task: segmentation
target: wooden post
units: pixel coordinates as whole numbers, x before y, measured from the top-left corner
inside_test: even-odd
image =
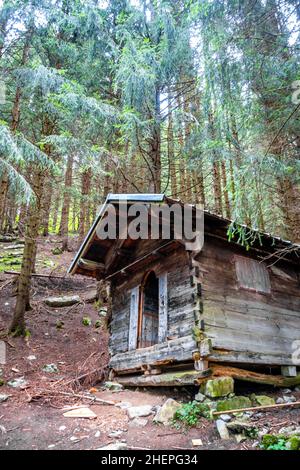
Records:
[[[290,366],[281,366],[281,373],[283,376],[290,377],[296,377],[297,375],[297,370],[296,366],[292,366],[288,365]]]

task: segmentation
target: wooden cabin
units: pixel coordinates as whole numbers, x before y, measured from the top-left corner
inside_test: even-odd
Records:
[[[113,204],[117,208],[125,199],[129,205],[138,201],[144,204],[170,204],[177,202],[161,194],[129,194],[125,195],[109,194],[106,201],[77,254],[69,270],[70,274],[79,274],[109,281],[112,300],[112,310],[110,322],[110,370],[115,379],[127,385],[183,385],[193,383],[222,365],[228,365],[232,368],[292,376],[297,376],[297,364],[294,360],[300,357],[300,314],[300,246],[265,233],[258,232],[255,241],[247,250],[234,240],[228,241],[228,228],[230,221],[204,210],[204,247],[197,251],[187,251],[181,239],[135,240],[129,238],[99,239],[96,232],[99,224],[106,216],[107,204]]]

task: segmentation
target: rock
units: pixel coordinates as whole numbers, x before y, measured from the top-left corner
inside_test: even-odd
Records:
[[[9,396],[9,395],[4,394],[0,394],[0,403],[2,403],[8,400]]]
[[[124,389],[123,385],[116,382],[108,381],[107,380],[104,384],[104,387],[109,390],[114,391],[122,391]]]
[[[97,289],[91,289],[85,293],[83,298],[84,298],[85,303],[92,303],[96,301],[97,299]]]
[[[240,443],[246,440],[248,438],[244,435],[242,434],[238,434],[235,436],[237,443]]]
[[[66,426],[60,426],[59,429],[60,432],[64,432],[62,431],[66,430]]]
[[[269,430],[268,428],[264,427],[263,428],[259,430],[257,435],[258,435],[259,438],[261,438],[267,434],[268,434]]]
[[[243,433],[247,436],[251,437],[252,436],[257,435],[257,431],[256,427],[252,424],[244,421],[238,420],[234,420],[227,424],[227,428],[232,432],[238,434]]]
[[[97,432],[96,430],[95,437],[98,438],[99,438],[101,434],[99,430]]]
[[[141,418],[137,417],[135,418],[129,422],[129,427],[145,427],[148,423],[148,419],[144,418]]]
[[[30,361],[33,361],[37,359],[36,356],[32,355],[30,355],[26,358]]]
[[[93,418],[93,419],[97,418],[97,416],[92,410],[87,407],[83,408],[74,409],[66,412],[64,413],[63,414],[64,417],[73,418]]]
[[[225,411],[234,409],[238,409],[247,408],[252,406],[252,402],[251,401],[248,397],[242,396],[235,396],[235,397],[224,400],[219,401],[217,404],[217,411]]]
[[[293,425],[291,426],[283,427],[279,430],[279,434],[283,434],[287,436],[298,435],[300,435],[300,427],[294,426]]]
[[[293,396],[285,396],[287,395],[283,396],[284,403],[291,403],[296,402],[296,398]]]
[[[13,379],[12,379],[7,382],[7,386],[8,385],[14,388],[19,388],[23,389],[27,387],[28,382],[23,378],[25,377],[21,377]]]
[[[282,391],[283,394],[288,394],[292,392],[292,390],[288,388],[284,389]]]
[[[110,432],[108,435],[108,437],[116,438],[120,437],[123,433],[123,431],[121,430],[117,430]]]
[[[195,446],[202,446],[203,444],[203,443],[201,439],[192,439],[192,445]]]
[[[98,311],[98,315],[101,317],[106,317],[107,315],[107,307],[101,307]]]
[[[217,420],[216,421],[216,426],[219,434],[222,440],[223,439],[230,439],[230,438],[226,423],[223,420],[219,419]]]
[[[277,397],[276,404],[281,404],[285,403],[284,399],[282,397],[279,397],[278,399]]]
[[[0,430],[1,434],[6,434],[7,432],[6,428],[2,425],[0,425]]]
[[[300,387],[298,386],[294,388],[295,393],[296,392],[300,392]]]
[[[116,404],[115,405],[115,406],[120,408],[124,410],[126,410],[131,407],[132,407],[132,403],[128,402],[120,402]]]
[[[173,419],[176,412],[181,406],[181,404],[176,401],[172,399],[167,399],[165,403],[162,406],[157,412],[155,416],[153,421],[159,423],[166,425],[170,424],[170,421]]]
[[[75,304],[80,303],[81,299],[77,294],[73,296],[51,297],[44,299],[45,304],[51,307],[55,308],[71,306]]]
[[[52,373],[58,373],[59,371],[59,370],[56,364],[47,364],[42,368],[43,372]]]
[[[275,404],[275,400],[271,397],[264,395],[253,395],[255,394],[251,395],[252,400],[253,400],[261,406],[273,405]]]
[[[228,422],[232,420],[232,417],[230,415],[226,414],[222,414],[218,417],[221,419],[225,422]]]
[[[128,415],[130,419],[133,419],[137,417],[145,417],[150,415],[151,413],[152,415],[152,406],[150,405],[144,405],[140,406],[137,406],[128,408],[127,411]]]
[[[205,382],[201,387],[201,392],[205,394],[207,396],[211,398],[222,397],[227,396],[234,391],[234,381],[232,377],[219,377],[215,379],[210,379]]]
[[[203,402],[206,398],[205,395],[200,392],[198,392],[195,396],[195,400],[199,402]]]
[[[55,255],[60,255],[64,252],[63,251],[61,247],[56,247],[52,249],[52,254]]]
[[[118,443],[113,443],[103,447],[96,449],[97,450],[126,450],[127,448],[127,446],[126,442],[116,442]]]

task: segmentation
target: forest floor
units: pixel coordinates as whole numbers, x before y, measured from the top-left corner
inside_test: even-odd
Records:
[[[94,327],[99,321],[99,305],[85,301],[86,293],[96,289],[96,282],[79,276],[73,278],[66,276],[63,280],[52,277],[33,278],[32,293],[32,309],[27,315],[26,322],[29,333],[26,339],[10,337],[6,344],[6,363],[0,366],[0,377],[5,383],[0,388],[0,395],[8,395],[7,401],[0,402],[0,449],[98,449],[109,444],[122,443],[129,449],[193,449],[197,450],[214,449],[257,449],[260,442],[257,438],[238,443],[233,435],[229,440],[220,440],[215,423],[200,417],[197,427],[186,429],[154,424],[152,414],[139,421],[129,419],[126,407],[133,406],[151,405],[154,409],[160,406],[169,398],[185,402],[192,400],[197,390],[193,388],[177,389],[148,389],[113,391],[105,389],[102,383],[95,383],[95,378],[104,379],[108,358],[108,335],[104,321],[99,328]],[[53,238],[40,239],[37,257],[37,273],[64,276],[75,252],[53,255],[52,251],[59,245],[59,239]],[[254,413],[250,419],[258,429],[276,433],[281,427],[300,424],[300,410],[289,408],[273,412]],[[6,330],[12,317],[15,301],[15,277],[0,272],[0,334]],[[45,297],[77,294],[83,300],[78,304],[62,308],[53,308],[44,304]],[[69,407],[73,408],[87,405],[97,415],[92,419],[67,417],[63,415]],[[260,387],[259,394],[266,394],[275,398],[288,395],[300,400],[300,392],[281,391]],[[108,405],[76,397],[63,396],[61,392],[81,394],[90,390],[96,398],[116,403]],[[25,381],[20,389],[9,386],[7,382],[22,377]],[[258,387],[248,385],[242,389],[243,394],[257,393]],[[201,439],[203,445],[193,448],[192,439]],[[87,380],[78,381],[84,374],[96,370],[96,374],[87,375]],[[53,364],[57,369],[52,373],[43,368]],[[91,325],[84,325],[82,321],[83,317],[89,317]],[[4,248],[4,244],[0,244],[0,255]]]

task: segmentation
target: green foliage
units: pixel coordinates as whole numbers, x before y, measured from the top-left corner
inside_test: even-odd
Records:
[[[267,434],[262,437],[261,448],[268,450],[300,450],[300,436],[298,435],[289,436],[281,435],[275,435]]]
[[[174,418],[174,424],[177,421],[187,426],[191,427],[196,425],[198,421],[201,416],[208,418],[210,418],[210,409],[208,405],[204,403],[199,403],[194,401],[187,403],[183,404],[175,413]]]
[[[82,318],[82,324],[85,326],[90,326],[92,324],[92,320],[90,319],[91,318],[86,316]]]

